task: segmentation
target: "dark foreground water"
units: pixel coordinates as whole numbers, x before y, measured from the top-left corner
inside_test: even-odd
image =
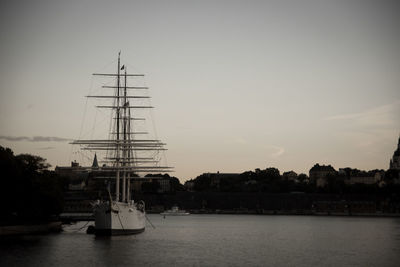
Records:
[[[315,217],[311,216],[264,216],[242,215],[192,215],[185,217],[168,217],[164,219],[159,215],[147,215],[156,228],[154,229],[148,224],[145,232],[138,235],[101,238],[86,234],[84,230],[78,230],[85,222],[67,226],[61,234],[44,235],[2,239],[0,243],[0,266],[170,266],[372,266],[400,266],[400,219],[396,218]]]

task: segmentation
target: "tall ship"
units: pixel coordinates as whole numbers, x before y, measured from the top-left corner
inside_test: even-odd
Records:
[[[147,119],[141,115],[140,111],[154,108],[144,101],[150,97],[142,92],[149,88],[145,86],[128,86],[128,80],[133,80],[145,76],[141,74],[128,74],[126,65],[121,63],[121,56],[119,51],[116,72],[114,73],[94,73],[93,76],[101,76],[106,79],[111,79],[100,88],[112,93],[88,95],[87,98],[94,98],[103,103],[95,107],[102,110],[108,110],[111,116],[107,136],[103,139],[82,139],[74,140],[72,144],[79,145],[81,149],[96,153],[95,158],[99,157],[99,162],[104,164],[93,164],[91,172],[96,179],[101,179],[105,188],[106,196],[94,203],[95,235],[115,235],[136,234],[144,231],[146,219],[145,203],[141,201],[134,202],[131,192],[131,180],[150,173],[163,173],[171,171],[171,167],[160,165],[161,159],[160,155],[165,149],[165,144],[156,139],[152,139],[148,132],[137,130],[142,127],[136,124]]]

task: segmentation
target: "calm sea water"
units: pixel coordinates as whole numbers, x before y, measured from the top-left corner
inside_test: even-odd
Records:
[[[394,218],[315,217],[311,216],[263,216],[241,215],[192,215],[185,217],[163,217],[159,215],[147,215],[156,228],[154,229],[148,224],[145,232],[139,235],[96,238],[94,235],[87,235],[83,229],[79,230],[86,222],[67,226],[61,234],[44,235],[2,239],[0,243],[0,266],[174,266],[377,266],[400,266],[400,219]]]

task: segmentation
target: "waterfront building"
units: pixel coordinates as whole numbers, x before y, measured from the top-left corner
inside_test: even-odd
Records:
[[[347,185],[362,184],[371,185],[376,184],[381,185],[381,180],[382,182],[385,174],[385,170],[378,170],[364,171],[347,167],[348,168],[340,168],[338,172],[340,176],[344,177],[344,183]]]
[[[89,181],[92,177],[93,172],[99,169],[97,157],[95,153],[94,157],[93,162],[91,167],[80,166],[78,162],[75,161],[71,162],[71,166],[56,166],[55,171],[58,175],[69,178],[69,182],[68,189],[71,190],[83,190],[87,189]]]
[[[285,180],[296,182],[298,182],[298,176],[296,172],[292,171],[287,171],[289,172],[284,172],[282,175],[282,179]]]
[[[364,172],[357,175],[351,176],[350,175],[349,179],[345,179],[345,184],[351,185],[356,184],[365,184],[369,185],[376,184],[380,182],[382,178],[382,174],[381,173],[377,171],[378,172],[367,172],[369,173]]]
[[[355,176],[351,177],[349,178],[351,179],[345,180],[345,184],[353,185],[354,184],[373,184],[377,183],[378,180],[374,177],[376,176]]]
[[[235,173],[220,173],[219,171],[216,173],[204,173],[203,175],[210,177],[210,186],[215,188],[220,189],[220,183],[221,179],[229,179],[234,178],[239,176],[241,174]]]
[[[143,190],[146,185],[151,184],[156,185],[156,186],[153,193],[168,193],[172,192],[171,178],[169,177],[158,176],[156,177],[150,176],[152,177],[139,177],[133,178],[131,179],[131,183],[132,189],[134,193],[142,193],[146,191],[147,190]]]
[[[310,169],[309,173],[310,181],[315,183],[317,187],[325,187],[327,183],[327,177],[330,175],[336,175],[337,173],[335,169],[330,165],[319,165],[319,163],[317,163]]]
[[[56,166],[55,171],[59,176],[65,177],[69,178],[69,182],[68,189],[71,190],[84,190],[87,184],[87,181],[89,173],[89,168],[81,166],[80,166],[78,162],[74,161],[72,163],[71,161],[71,166]]]
[[[113,193],[114,183],[113,176],[115,175],[114,171],[105,172],[98,164],[97,155],[95,154],[92,165],[91,167],[86,167],[80,166],[78,162],[75,161],[71,162],[71,166],[56,166],[55,171],[58,175],[69,178],[69,182],[68,189],[74,191],[78,190],[82,191],[95,192],[102,191],[103,186],[107,184],[111,194]],[[157,187],[154,192],[161,193],[168,193],[172,191],[171,177],[163,175],[155,175],[157,176],[145,177],[135,177],[131,178],[131,189],[136,193],[143,193],[142,187],[143,183],[153,183]]]

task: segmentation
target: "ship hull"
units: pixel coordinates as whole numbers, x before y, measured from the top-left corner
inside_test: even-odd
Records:
[[[128,235],[142,233],[145,229],[145,211],[139,209],[136,205],[132,203],[118,202],[113,201],[111,206],[109,202],[104,202],[97,204],[94,211],[95,219],[95,235]]]
[[[125,235],[131,235],[138,234],[144,232],[145,228],[141,228],[143,229],[126,229],[122,230],[118,229],[97,229],[95,230],[95,234],[98,236],[106,236]]]

